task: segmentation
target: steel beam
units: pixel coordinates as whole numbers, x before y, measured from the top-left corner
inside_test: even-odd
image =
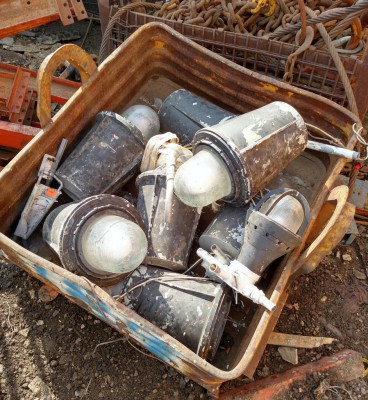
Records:
[[[30,126],[27,126],[9,122],[5,121],[0,121],[0,146],[12,149],[20,150],[39,133],[41,129]]]

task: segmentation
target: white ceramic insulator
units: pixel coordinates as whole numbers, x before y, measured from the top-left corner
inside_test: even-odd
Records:
[[[137,224],[126,219],[115,215],[104,215],[93,220],[85,230],[80,239],[82,255],[91,267],[100,273],[109,273],[118,274],[130,272],[140,265],[146,256],[148,246],[146,237],[144,232]]]
[[[195,155],[178,168],[175,176],[174,185],[174,189],[175,193],[180,200],[187,205],[193,207],[204,207],[224,197],[228,196],[231,192],[231,180],[229,172],[221,158],[207,150],[201,150]]]
[[[153,136],[158,134],[160,130],[160,123],[159,118],[156,112],[151,108],[145,105],[134,105],[125,110],[121,115],[130,121],[134,125],[138,128],[141,133],[148,139],[149,139]]]

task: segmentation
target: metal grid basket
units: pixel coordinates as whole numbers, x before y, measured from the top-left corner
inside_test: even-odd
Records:
[[[289,55],[299,48],[295,45],[253,36],[186,24],[131,11],[127,11],[114,26],[109,39],[108,48],[109,54],[141,26],[150,22],[163,22],[190,39],[210,50],[236,63],[254,71],[270,76],[277,79],[282,79],[285,71],[285,64]],[[347,106],[347,97],[338,73],[333,61],[328,52],[310,49],[298,57],[293,74],[292,85],[308,90],[332,100],[340,105]],[[368,54],[366,49],[361,59],[354,56],[342,56],[341,58],[353,88],[359,110],[360,117],[363,117],[368,107]],[[117,7],[111,7],[110,18],[116,13]]]

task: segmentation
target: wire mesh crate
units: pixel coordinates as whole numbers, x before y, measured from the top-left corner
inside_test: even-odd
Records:
[[[150,22],[163,22],[182,34],[208,49],[232,61],[249,69],[282,80],[285,70],[285,66],[288,56],[296,50],[298,46],[291,44],[249,35],[241,34],[182,23],[132,11],[126,11],[114,26],[108,41],[108,50],[109,54],[141,26]],[[298,57],[294,70],[292,84],[299,87],[323,96],[347,108],[347,99],[345,91],[334,63],[328,52],[311,48]],[[368,52],[365,48],[363,56],[359,58],[355,56],[340,56],[344,65],[356,98],[361,119],[366,113],[368,106],[368,56]],[[115,14],[118,8],[112,6],[110,18]]]

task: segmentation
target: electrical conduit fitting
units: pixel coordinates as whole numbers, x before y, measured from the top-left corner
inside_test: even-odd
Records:
[[[212,127],[204,128],[197,132],[193,140],[193,150],[194,156],[180,167],[177,172],[174,183],[175,194],[186,204],[195,207],[203,207],[219,199],[238,205],[243,205],[258,192],[275,176],[280,172],[306,148],[308,137],[308,132],[305,124],[299,113],[289,104],[282,102],[273,102],[263,107]]]
[[[177,136],[169,133],[152,137],[147,145],[143,158],[141,169],[146,171],[139,175],[136,181],[136,185],[139,190],[137,208],[143,220],[148,241],[148,249],[146,261],[150,265],[161,266],[176,271],[182,271],[186,269],[191,247],[201,213],[201,209],[187,206],[176,197],[173,191],[173,181],[176,168],[192,156],[192,153],[175,142]],[[152,168],[152,170],[145,169]]]
[[[255,284],[260,277],[252,272],[246,267],[235,260],[231,261],[228,265],[223,264],[216,258],[212,256],[206,251],[200,248],[197,251],[197,255],[205,261],[209,266],[209,270],[229,286],[233,289],[251,300],[255,303],[263,306],[271,312],[275,310],[276,305],[265,296],[264,292],[256,287]]]
[[[237,260],[259,276],[263,274],[272,261],[291,251],[301,243],[301,237],[310,221],[310,211],[308,201],[298,192],[291,189],[281,188],[268,193],[256,204],[255,208],[248,211],[247,222],[244,232],[244,241]]]
[[[143,262],[147,253],[148,243],[143,229],[143,224],[135,207],[124,199],[113,195],[97,195],[78,202],[66,204],[57,208],[50,213],[46,219],[43,228],[43,238],[58,255],[63,266],[70,271],[84,276],[102,286],[108,286],[123,279]]]

